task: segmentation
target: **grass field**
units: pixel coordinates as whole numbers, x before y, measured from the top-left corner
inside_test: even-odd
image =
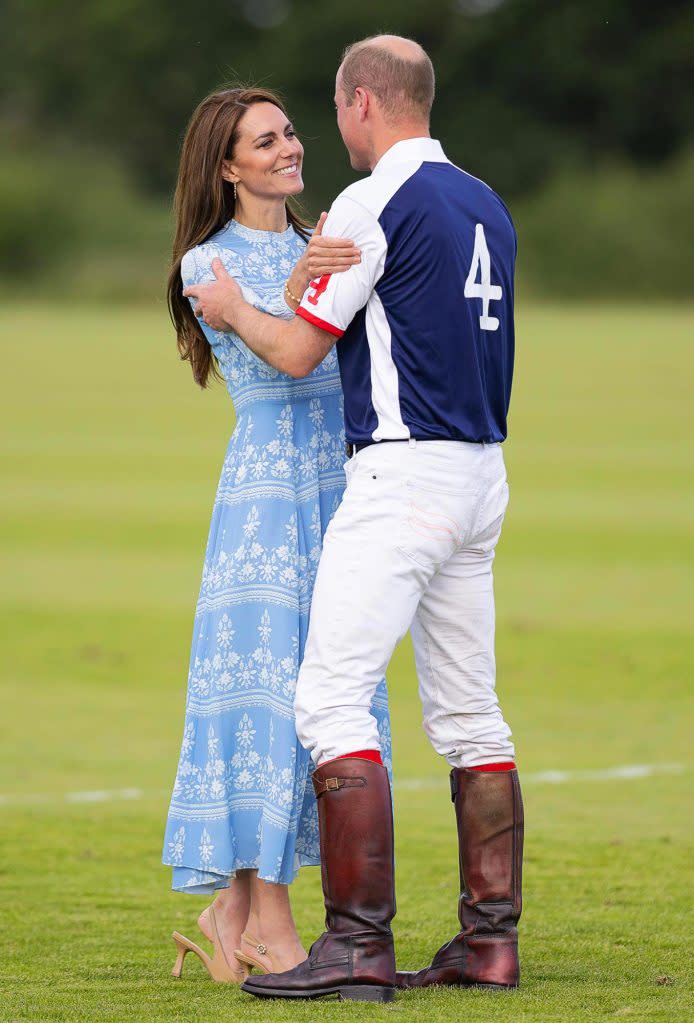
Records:
[[[681,1020],[691,1012],[691,862],[692,466],[686,449],[693,427],[691,392],[693,309],[525,307],[519,317],[518,369],[507,453],[512,499],[497,562],[499,690],[514,731],[525,784],[527,830],[521,990],[508,994],[440,990],[402,995],[394,1006],[260,1002],[210,980],[190,958],[182,982],[171,980],[173,926],[193,935],[202,899],[170,893],[168,871],[159,865],[164,818],[179,749],[192,615],[216,479],[233,421],[231,405],[221,389],[202,395],[176,360],[164,310],[41,307],[0,310],[4,371],[2,572],[0,586],[4,636],[0,698],[0,1020],[223,1023],[227,1021],[420,1020],[520,1021]],[[454,931],[457,893],[455,837],[445,769],[421,736],[411,649],[404,643],[389,672],[395,735],[398,913],[394,925],[400,966],[415,967]],[[297,921],[307,943],[322,930],[318,871],[306,870],[294,888]],[[628,778],[588,773],[626,765],[652,765]],[[568,772],[550,782],[545,771]]]

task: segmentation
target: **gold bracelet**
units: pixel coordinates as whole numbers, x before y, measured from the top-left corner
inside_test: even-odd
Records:
[[[291,291],[289,288],[288,281],[285,284],[285,291],[287,296],[294,302],[298,305],[301,303],[301,298],[297,298]]]

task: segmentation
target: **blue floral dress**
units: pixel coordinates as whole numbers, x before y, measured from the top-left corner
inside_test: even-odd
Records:
[[[236,417],[215,500],[194,627],[182,749],[169,811],[164,844],[164,863],[173,866],[173,889],[201,893],[224,887],[237,869],[257,868],[261,879],[290,884],[301,866],[320,862],[316,803],[310,778],[310,757],[297,740],[292,700],[306,639],[311,595],[325,530],[343,495],[345,451],[341,384],[334,349],[309,377],[296,380],[275,370],[254,355],[237,335],[217,332],[203,326],[233,401]],[[183,285],[212,281],[211,260],[217,255],[242,287],[244,297],[256,307],[275,316],[292,317],[283,297],[284,284],[306,244],[291,227],[283,233],[251,230],[234,221],[183,258]],[[378,723],[384,762],[391,765],[390,727],[385,679],[374,697],[372,712]]]

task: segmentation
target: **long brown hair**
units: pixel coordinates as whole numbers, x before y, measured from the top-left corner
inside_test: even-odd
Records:
[[[286,115],[284,104],[274,92],[256,87],[239,87],[216,91],[205,98],[193,113],[183,143],[174,200],[175,228],[171,268],[168,279],[167,296],[169,312],[177,334],[177,345],[181,359],[190,362],[195,382],[203,388],[207,386],[210,374],[219,379],[218,367],[209,344],[187,298],[182,296],[181,264],[184,253],[202,243],[227,223],[234,216],[235,202],[233,185],[222,177],[223,161],[232,159],[241,119],[250,106],[263,102],[272,103]],[[287,200],[286,208],[288,222],[300,236],[308,240],[311,228]]]

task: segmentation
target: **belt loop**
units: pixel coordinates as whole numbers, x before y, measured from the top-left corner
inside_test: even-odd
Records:
[[[410,448],[414,448],[417,446],[417,442],[415,438],[410,437],[409,440],[408,444]]]

